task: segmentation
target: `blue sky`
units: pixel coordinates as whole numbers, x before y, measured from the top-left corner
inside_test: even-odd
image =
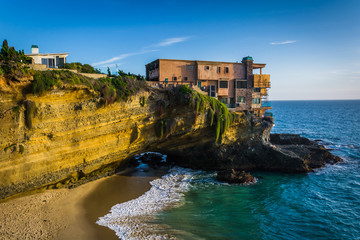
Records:
[[[0,0],[1,11],[0,20],[0,40],[7,39],[10,45],[29,53],[31,44],[38,44],[41,52],[69,52],[68,62],[78,61],[91,64],[104,70],[109,65],[114,72],[116,68],[129,72],[145,74],[145,64],[158,58],[228,61],[241,61],[242,57],[250,55],[257,62],[268,64],[263,72],[271,75],[272,87],[270,91],[270,99],[277,100],[322,99],[360,99],[360,0],[264,1],[226,1],[183,1],[173,0],[151,1],[118,1],[114,0],[92,1],[71,1],[65,0],[57,3],[48,1]]]

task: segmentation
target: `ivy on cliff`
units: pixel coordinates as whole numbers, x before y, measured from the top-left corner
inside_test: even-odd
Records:
[[[240,120],[243,114],[239,113],[231,113],[225,105],[216,99],[209,96],[204,95],[192,90],[188,85],[182,85],[174,89],[175,94],[177,99],[181,103],[187,104],[194,109],[195,113],[195,119],[199,113],[207,113],[207,119],[209,126],[214,128],[215,136],[217,142],[226,132],[233,123]]]

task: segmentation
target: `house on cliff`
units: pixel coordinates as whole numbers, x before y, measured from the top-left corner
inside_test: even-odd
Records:
[[[39,53],[39,47],[36,45],[32,45],[31,48],[31,54],[25,54],[25,55],[30,57],[33,59],[32,64],[34,65],[34,69],[39,70],[49,68],[56,68],[63,67],[66,62],[66,57],[70,54],[68,53]]]
[[[249,56],[243,58],[241,62],[223,62],[209,61],[187,60],[163,59],[158,59],[146,65],[146,79],[151,85],[165,88],[183,84],[188,85],[199,92],[216,98],[226,105],[231,111],[243,111],[256,114],[258,116],[264,115],[265,111],[272,108],[267,100],[268,90],[270,87],[270,75],[266,74],[262,74],[262,69],[267,65],[262,63],[254,63],[253,58]],[[254,70],[259,71],[259,74],[254,74]]]

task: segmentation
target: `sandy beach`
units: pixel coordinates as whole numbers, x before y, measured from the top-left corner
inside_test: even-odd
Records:
[[[48,190],[44,192],[9,200],[5,202],[0,203],[0,239],[108,239],[118,239],[113,231],[105,227],[96,224],[97,219],[110,211],[111,207],[118,203],[124,202],[138,197],[150,189],[150,181],[162,175],[165,171],[157,171],[137,172],[133,174],[116,175],[96,180],[85,184],[73,189],[68,189]]]

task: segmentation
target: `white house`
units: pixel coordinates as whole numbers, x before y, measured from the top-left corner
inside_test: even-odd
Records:
[[[70,54],[68,53],[39,53],[39,49],[37,45],[32,45],[31,48],[31,54],[25,54],[25,55],[30,57],[33,59],[33,63],[35,64],[39,64],[46,65],[47,68],[55,68],[62,67],[66,62],[66,57]]]

